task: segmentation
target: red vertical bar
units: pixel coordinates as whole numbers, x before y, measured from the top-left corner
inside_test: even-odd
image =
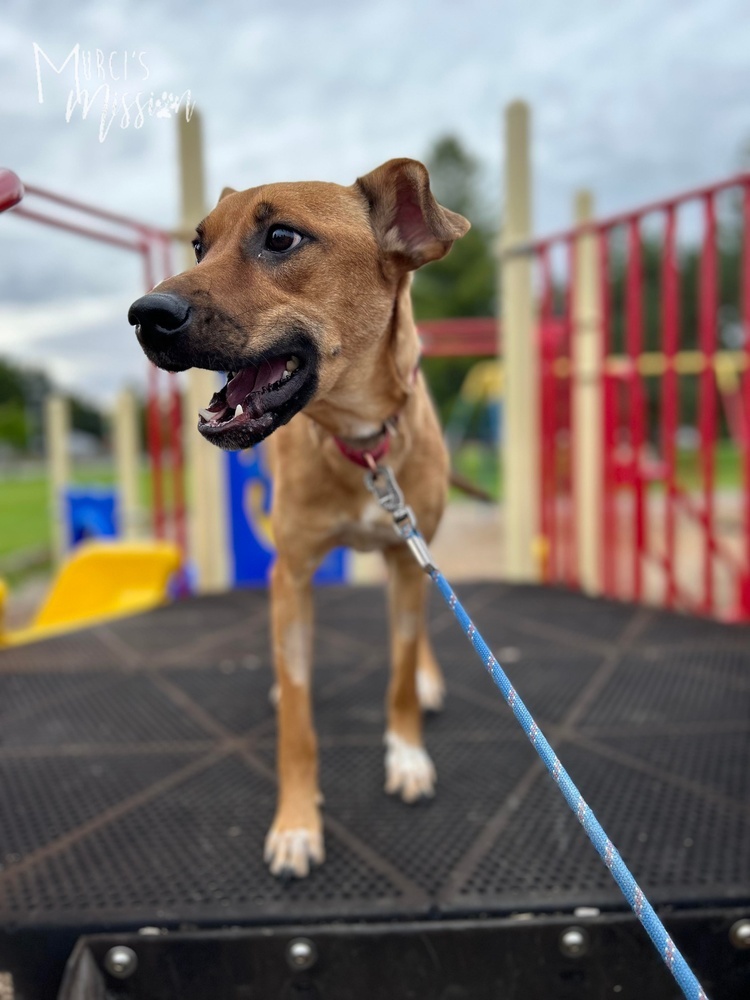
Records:
[[[148,379],[147,424],[147,436],[152,478],[152,496],[154,532],[157,538],[164,537],[164,507],[163,484],[161,417],[159,394],[159,370],[150,363]],[[154,287],[154,271],[150,245],[144,244],[142,250],[144,261],[145,279],[147,291]]]
[[[714,365],[717,335],[717,274],[716,221],[714,197],[710,192],[704,198],[704,236],[700,267],[699,308],[699,347],[703,357],[703,368],[700,376],[699,401],[700,462],[702,475],[704,536],[703,557],[703,608],[706,613],[714,613],[714,573],[713,554],[715,530],[715,484],[714,475],[716,428],[716,386]]]
[[[540,383],[540,432],[542,437],[540,449],[541,467],[540,485],[541,489],[540,503],[541,531],[545,547],[542,566],[542,580],[549,583],[556,574],[557,546],[556,517],[555,513],[556,493],[555,463],[556,457],[555,390],[553,363],[552,321],[553,293],[548,246],[543,246],[539,255],[542,282],[540,320],[538,332],[538,344]]]
[[[632,556],[632,598],[637,601],[641,599],[643,586],[643,553],[645,542],[644,486],[642,472],[642,453],[644,441],[645,414],[644,410],[645,402],[642,379],[638,369],[638,359],[642,351],[643,335],[642,290],[642,252],[640,232],[640,218],[634,215],[628,225],[628,256],[626,286],[626,347],[630,364],[628,379],[628,396],[630,447],[630,473],[633,493]]]
[[[604,594],[614,597],[615,585],[616,533],[614,463],[615,437],[614,384],[606,369],[607,359],[611,351],[612,303],[611,298],[609,247],[610,229],[601,229],[598,234],[601,315],[602,319],[600,371],[603,414],[601,506],[602,517],[601,558],[601,574]]]
[[[743,578],[740,585],[739,611],[742,618],[750,620],[750,184],[746,184],[743,190],[743,229],[741,291],[742,299],[741,303],[745,358],[745,370],[742,377],[742,440],[744,519],[744,557]]]
[[[184,460],[182,442],[182,411],[180,390],[177,375],[171,373],[168,377],[170,398],[169,405],[170,416],[169,425],[169,443],[171,458],[172,495],[174,530],[175,538],[184,558],[187,554],[184,484]],[[165,278],[172,273],[171,247],[168,239],[162,239],[161,243],[162,257],[162,270]]]
[[[148,378],[147,432],[152,478],[152,495],[154,532],[157,538],[164,538],[164,513],[161,420],[161,411],[159,395],[159,371],[154,365],[150,363]]]
[[[568,365],[568,378],[564,384],[565,392],[565,402],[564,411],[567,415],[568,447],[565,488],[566,494],[566,519],[565,580],[568,586],[574,587],[578,584],[574,483],[573,469],[575,458],[576,441],[575,436],[573,397],[574,373],[572,351],[573,337],[574,293],[576,277],[576,246],[574,238],[569,238],[567,242],[567,259],[568,279],[566,287],[564,349]]]
[[[184,559],[187,555],[187,545],[185,511],[182,436],[182,405],[177,376],[173,374],[169,375],[170,388],[170,447],[172,458],[173,504],[174,528],[175,538]]]
[[[679,332],[679,282],[676,252],[676,214],[674,205],[668,205],[666,212],[665,240],[662,262],[661,296],[662,300],[662,347],[665,357],[665,366],[662,378],[661,443],[663,458],[666,468],[665,521],[665,603],[668,608],[673,608],[676,600],[676,551],[675,547],[676,527],[676,443],[679,415],[678,376],[675,365],[675,356],[678,348]]]

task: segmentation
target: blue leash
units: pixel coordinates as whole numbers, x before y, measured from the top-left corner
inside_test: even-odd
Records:
[[[506,674],[457,598],[449,583],[432,562],[428,547],[417,528],[413,513],[407,505],[389,467],[377,466],[373,463],[370,472],[365,475],[365,483],[381,505],[392,517],[397,532],[409,547],[419,563],[435,583],[485,667],[574,813],[670,972],[688,1000],[708,1000],[706,994],[623,860],[515,690]]]

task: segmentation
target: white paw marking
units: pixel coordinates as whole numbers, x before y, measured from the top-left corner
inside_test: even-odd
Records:
[[[445,686],[442,679],[424,670],[417,670],[417,694],[420,705],[424,711],[438,712],[442,710],[445,696]]]
[[[436,774],[434,766],[429,756],[423,747],[410,744],[394,733],[388,732],[385,737],[386,748],[385,763],[386,778],[385,783],[385,791],[389,794],[399,794],[403,801],[411,803],[421,798],[433,796]]]
[[[273,707],[277,707],[280,701],[281,694],[280,690],[280,686],[277,684],[273,684],[269,691],[268,698],[270,703]]]
[[[267,835],[264,851],[264,858],[273,875],[290,874],[302,879],[307,876],[312,864],[322,864],[325,858],[324,842],[322,832],[307,828],[277,829],[274,825]]]

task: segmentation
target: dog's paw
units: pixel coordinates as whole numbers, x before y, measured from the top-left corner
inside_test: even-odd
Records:
[[[270,829],[265,841],[264,858],[272,874],[283,878],[288,877],[305,878],[308,874],[313,864],[322,864],[325,859],[324,839],[321,827],[287,827],[276,821]]]
[[[435,713],[440,712],[444,706],[445,692],[445,685],[441,676],[422,668],[417,671],[417,694],[422,711]]]
[[[385,764],[386,777],[384,790],[389,794],[399,794],[404,802],[412,803],[420,799],[433,796],[436,779],[435,768],[429,756],[423,747],[410,744],[394,733],[388,732],[385,738],[386,747]]]

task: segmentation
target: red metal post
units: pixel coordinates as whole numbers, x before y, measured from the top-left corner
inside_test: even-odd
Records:
[[[154,532],[157,538],[164,538],[165,521],[162,450],[162,416],[159,391],[159,371],[153,364],[149,364],[148,378],[147,425],[147,437],[152,479],[152,496]],[[151,289],[154,284],[154,266],[152,258],[152,244],[144,243],[143,254],[146,288]]]
[[[674,205],[669,205],[666,211],[666,223],[662,264],[661,297],[662,312],[661,317],[663,347],[665,362],[661,388],[662,401],[661,414],[661,449],[666,470],[665,517],[665,571],[666,575],[665,604],[669,609],[674,607],[677,595],[676,582],[676,470],[677,449],[676,444],[679,416],[678,374],[675,365],[675,356],[678,349],[679,333],[679,279],[676,252],[676,211]]]
[[[741,284],[741,310],[744,341],[745,369],[741,381],[742,415],[742,448],[744,515],[744,535],[743,572],[740,584],[739,611],[743,618],[750,619],[750,182],[743,187],[742,265]]]
[[[604,593],[612,598],[615,594],[615,573],[617,546],[616,487],[614,476],[614,456],[616,443],[615,398],[616,384],[606,371],[606,362],[611,349],[611,334],[612,313],[609,250],[610,229],[602,228],[598,234],[598,243],[602,326],[600,342],[600,377],[602,382],[603,423],[602,446],[602,501],[601,505],[602,517],[601,572]]]
[[[633,503],[632,542],[632,598],[637,601],[641,600],[643,585],[643,554],[645,546],[645,500],[642,470],[643,450],[645,438],[645,399],[642,378],[637,365],[643,346],[642,251],[640,229],[640,216],[632,216],[628,225],[628,254],[626,284],[626,348],[630,365],[628,376],[628,396],[630,447],[630,473]]]
[[[184,559],[187,555],[186,521],[184,479],[184,459],[182,441],[182,402],[177,374],[170,374],[168,378],[169,392],[169,444],[171,459],[172,497],[172,507],[175,539],[183,555]],[[166,277],[172,273],[172,258],[170,241],[161,238],[160,242],[162,254],[162,273]]]
[[[20,206],[14,210],[15,215],[78,235],[124,249],[137,252],[142,252],[143,243],[141,241],[131,240],[98,231],[88,227],[75,224],[62,219],[57,219],[41,213]]]
[[[573,402],[574,373],[573,366],[573,322],[574,294],[576,278],[576,240],[570,237],[566,242],[568,280],[565,291],[565,311],[564,334],[562,349],[568,363],[568,376],[563,385],[564,404],[562,409],[567,432],[567,458],[564,469],[565,477],[563,488],[565,500],[563,509],[565,513],[564,535],[565,539],[565,559],[564,578],[567,585],[574,588],[578,582],[574,485],[573,466],[575,459],[575,430],[573,418],[574,409]]]
[[[549,582],[556,576],[557,546],[556,515],[555,511],[556,497],[556,478],[555,473],[556,451],[555,404],[555,377],[553,367],[554,345],[551,338],[553,309],[553,289],[548,248],[544,247],[539,254],[542,287],[541,297],[540,321],[537,329],[540,388],[540,431],[541,435],[540,450],[540,531],[544,546],[541,577],[544,582]]]
[[[700,376],[699,399],[700,462],[702,475],[704,535],[703,568],[703,607],[705,612],[714,613],[714,562],[713,557],[715,526],[715,449],[717,424],[716,417],[716,387],[714,363],[717,337],[717,261],[715,204],[713,193],[704,196],[704,235],[700,266],[699,305],[699,347],[703,357],[703,368]]]
[[[15,173],[7,169],[0,169],[0,213],[18,204],[22,199],[24,195],[24,185]]]

